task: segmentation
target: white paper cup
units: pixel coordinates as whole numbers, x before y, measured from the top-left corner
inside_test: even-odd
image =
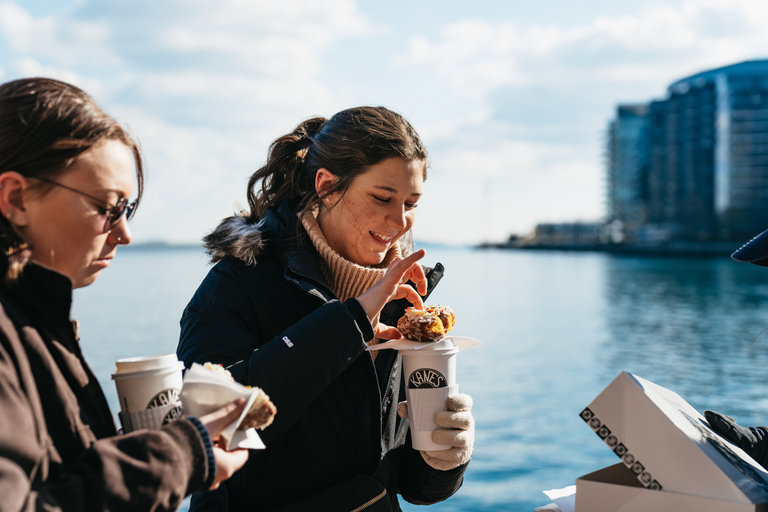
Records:
[[[458,386],[455,381],[456,369],[456,359],[459,349],[448,339],[417,350],[401,350],[403,361],[403,374],[405,381],[409,420],[413,449],[433,451],[447,449],[451,446],[438,444],[432,441],[432,432],[438,427],[434,422],[434,413],[446,409],[446,401],[448,396],[458,393]]]
[[[182,386],[182,371],[184,367],[183,363],[178,360],[175,354],[160,355],[123,359],[117,361],[115,372],[112,376],[115,383],[123,415],[132,415],[137,418],[141,416],[141,423],[143,427],[153,426],[158,429],[163,424],[179,416],[181,403],[179,397]],[[159,411],[143,412],[149,409],[156,409],[169,410],[161,415]],[[125,431],[129,430],[131,425],[123,425]],[[135,421],[126,423],[139,423]]]

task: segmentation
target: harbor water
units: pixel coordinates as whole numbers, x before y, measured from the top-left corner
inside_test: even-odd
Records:
[[[426,264],[441,261],[446,267],[445,277],[428,302],[450,305],[458,315],[454,334],[476,338],[485,344],[459,354],[457,372],[461,391],[473,396],[476,425],[475,451],[462,489],[448,501],[425,508],[404,504],[404,511],[529,511],[549,501],[541,490],[569,486],[581,475],[619,461],[579,417],[579,412],[622,371],[630,372],[677,392],[698,410],[712,409],[732,415],[744,425],[768,424],[768,333],[761,333],[768,325],[768,269],[732,262],[728,257],[704,259],[636,257],[591,253],[484,250],[427,246]],[[103,386],[115,416],[119,408],[111,376],[115,359],[176,351],[181,311],[210,267],[201,248],[125,248],[93,286],[75,292],[74,317],[79,320],[84,353]]]

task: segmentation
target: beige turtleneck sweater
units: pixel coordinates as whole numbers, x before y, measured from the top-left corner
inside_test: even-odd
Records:
[[[387,253],[383,262],[376,267],[367,267],[359,265],[347,260],[330,247],[316,219],[317,211],[309,211],[299,218],[321,257],[320,266],[322,271],[332,290],[342,302],[350,298],[356,298],[363,294],[384,276],[389,265],[395,258],[402,256],[398,245],[393,246]],[[375,338],[368,345],[376,344],[380,341]],[[370,353],[374,360],[378,352],[374,351]]]
[[[384,276],[389,265],[395,258],[402,256],[398,245],[393,246],[387,253],[383,262],[376,267],[367,267],[356,264],[347,260],[330,247],[316,220],[316,213],[308,212],[301,219],[303,225],[314,245],[321,257],[321,269],[332,290],[342,302],[348,299],[362,295]]]

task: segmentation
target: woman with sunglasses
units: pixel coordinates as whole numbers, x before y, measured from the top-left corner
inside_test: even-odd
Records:
[[[224,364],[239,382],[264,388],[280,412],[262,434],[267,449],[251,453],[249,463],[218,490],[193,496],[192,511],[311,510],[399,511],[398,494],[411,503],[428,504],[447,499],[459,489],[474,445],[470,397],[454,395],[435,419],[439,426],[432,438],[452,448],[422,453],[411,448],[408,423],[397,415],[398,403],[405,399],[399,352],[392,350],[366,352],[367,345],[401,335],[394,327],[407,306],[423,307],[423,301],[442,277],[442,265],[427,270],[418,265],[424,250],[405,256],[426,174],[427,153],[417,133],[403,117],[383,107],[360,107],[339,112],[330,119],[314,118],[272,143],[266,164],[250,178],[247,189],[250,211],[226,219],[204,240],[215,264],[184,311],[178,355],[185,363],[209,361]]]
[[[140,199],[143,189],[142,161],[137,143],[82,90],[60,81],[37,78],[12,81],[0,86],[0,298],[0,511],[39,510],[175,510],[187,494],[216,487],[247,461],[247,451],[224,452],[217,444],[221,429],[238,417],[244,405],[236,402],[204,418],[182,418],[153,431],[145,430],[119,436],[100,385],[85,361],[79,345],[76,321],[69,319],[73,289],[92,284],[115,256],[117,247],[132,241],[127,222],[139,201],[129,201],[136,180]]]

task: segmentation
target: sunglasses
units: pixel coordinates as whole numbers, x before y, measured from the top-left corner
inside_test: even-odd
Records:
[[[125,215],[126,220],[130,220],[135,212],[137,201],[135,200],[131,202],[126,198],[122,198],[118,200],[117,204],[113,205],[108,202],[73,188],[44,177],[36,177],[35,179],[60,187],[78,194],[100,203],[107,205],[107,208],[102,208],[106,219],[103,230],[105,234],[110,231],[120,222],[121,218]]]

